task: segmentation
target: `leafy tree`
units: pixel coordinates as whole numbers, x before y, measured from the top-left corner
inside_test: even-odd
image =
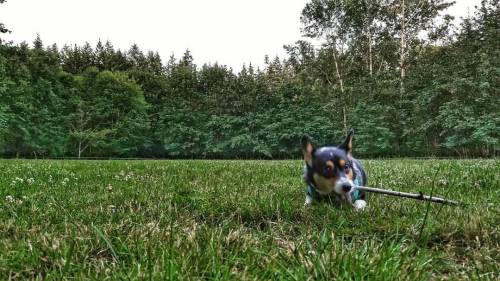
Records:
[[[165,65],[157,52],[144,52],[135,44],[127,51],[115,49],[111,43],[99,41],[94,49],[87,43],[82,46],[45,46],[38,35],[32,45],[0,42],[0,155],[5,156],[40,157],[71,156],[169,157],[266,158],[296,157],[300,154],[298,142],[303,134],[311,135],[319,145],[336,143],[343,138],[346,128],[353,127],[357,132],[357,152],[365,156],[411,156],[434,155],[489,156],[499,154],[500,115],[497,109],[499,102],[498,0],[484,0],[474,15],[464,20],[457,30],[452,25],[452,18],[441,14],[448,4],[444,1],[385,0],[381,1],[356,0],[352,1],[312,0],[302,12],[305,35],[324,41],[318,48],[304,40],[285,46],[288,57],[264,58],[265,67],[261,69],[244,65],[239,73],[218,63],[196,66],[188,50],[178,60],[172,55]],[[440,16],[443,20],[441,25],[430,26]]]
[[[138,85],[125,74],[106,71],[100,73],[94,68],[90,68],[81,76],[77,78],[77,86],[74,94],[71,98],[70,103],[72,113],[68,115],[67,121],[72,139],[72,146],[76,148],[78,158],[87,150],[91,150],[91,154],[97,153],[103,155],[109,155],[127,153],[137,155],[139,151],[145,150],[148,143],[145,139],[144,130],[148,128],[148,123],[146,117],[146,105],[142,91]],[[142,121],[140,126],[136,124],[138,120]],[[124,141],[125,136],[131,139],[128,141]],[[131,131],[124,130],[125,128],[134,129]],[[141,144],[137,139],[143,139]]]

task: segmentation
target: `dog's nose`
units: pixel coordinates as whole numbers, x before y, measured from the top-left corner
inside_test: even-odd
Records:
[[[343,183],[342,188],[344,192],[349,192],[351,189],[351,185],[349,184],[344,184]]]

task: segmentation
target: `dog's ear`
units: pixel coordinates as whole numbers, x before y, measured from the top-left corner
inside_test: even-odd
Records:
[[[345,140],[338,148],[342,149],[343,150],[348,154],[350,154],[352,153],[353,143],[352,145],[353,140],[354,130],[352,129],[351,128]]]
[[[303,136],[301,142],[302,146],[303,158],[306,164],[310,166],[312,166],[312,161],[315,148],[310,139],[308,136]]]

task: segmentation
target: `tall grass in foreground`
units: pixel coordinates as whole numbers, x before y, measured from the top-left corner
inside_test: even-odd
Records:
[[[315,205],[309,208],[303,208],[304,188],[301,177],[302,165],[300,161],[46,161],[2,160],[0,164],[0,279],[58,279],[143,279],[196,280],[205,279],[228,280],[461,280],[498,280],[500,255],[499,239],[500,211],[500,160],[376,160],[364,161],[371,186],[414,192],[432,193],[467,203],[464,207],[453,207],[371,194],[367,211],[357,213],[348,206]]]

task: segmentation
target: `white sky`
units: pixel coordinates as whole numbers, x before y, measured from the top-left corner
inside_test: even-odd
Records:
[[[9,0],[0,6],[0,21],[13,32],[2,36],[6,40],[11,40],[16,43],[24,41],[32,42],[38,32],[46,46],[56,42],[60,48],[65,44],[76,44],[81,45],[88,40],[94,47],[99,38],[103,41],[110,40],[116,48],[127,49],[136,42],[143,51],[151,50],[159,52],[165,62],[173,52],[178,59],[187,48],[191,51],[197,65],[216,61],[239,71],[243,63],[263,67],[264,55],[284,57],[285,53],[282,47],[301,38],[300,12],[309,0],[81,0]],[[464,16],[474,11],[474,5],[479,5],[480,0],[457,0],[455,6],[450,9],[449,13],[457,17]]]

